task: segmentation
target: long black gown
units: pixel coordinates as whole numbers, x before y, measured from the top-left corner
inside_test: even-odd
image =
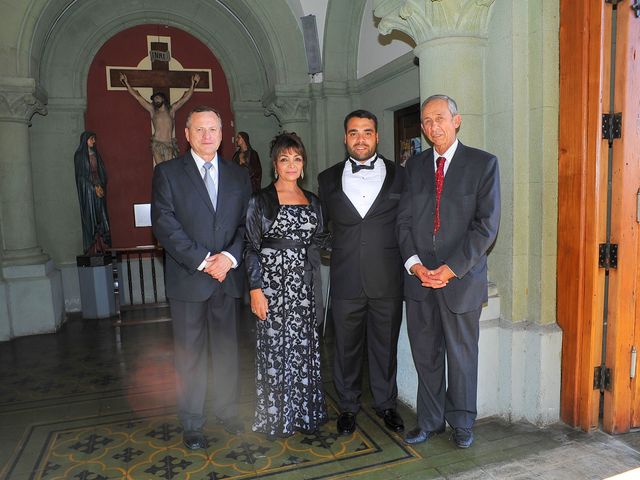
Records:
[[[259,252],[263,283],[263,291],[268,301],[268,314],[266,320],[257,322],[256,333],[256,389],[257,399],[253,430],[273,436],[285,437],[297,431],[314,431],[328,420],[320,370],[320,356],[315,295],[313,286],[304,281],[305,263],[307,256],[306,248],[288,248],[276,249],[262,247]],[[309,244],[318,227],[319,218],[310,205],[282,205],[273,223],[266,234],[271,239],[284,239],[295,242]]]

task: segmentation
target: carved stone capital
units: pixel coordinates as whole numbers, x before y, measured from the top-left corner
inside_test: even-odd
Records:
[[[413,38],[417,45],[437,38],[466,36],[486,38],[490,11],[495,0],[374,0],[374,16],[382,18],[377,27],[382,36],[396,30],[406,33]]]
[[[304,122],[308,122],[310,118],[309,115],[311,102],[308,96],[304,96],[285,94],[275,94],[267,98],[263,103],[266,116],[274,115],[282,126],[292,123]]]
[[[35,113],[39,113],[43,115],[47,113],[46,107],[47,97],[45,93],[40,89],[36,87],[35,80],[30,78],[5,77],[0,79],[0,121],[8,121],[29,123],[31,118]]]

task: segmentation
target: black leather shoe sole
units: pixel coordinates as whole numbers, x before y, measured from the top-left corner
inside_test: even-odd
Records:
[[[445,431],[445,427],[444,426],[439,429],[431,431],[427,431],[417,427],[409,431],[404,438],[404,442],[411,445],[420,443],[424,442]]]
[[[394,432],[400,432],[404,430],[404,422],[395,409],[388,409],[383,411],[376,411],[377,416],[384,420],[385,426],[390,430]]]
[[[208,442],[206,438],[203,433],[199,432],[185,432],[183,435],[183,443],[185,447],[191,450],[206,449],[208,446]]]
[[[337,431],[339,435],[350,435],[355,431],[356,425],[355,415],[350,412],[342,412],[338,418],[337,423]]]
[[[474,436],[472,430],[458,429],[454,429],[453,440],[457,447],[464,449],[469,448],[472,444],[474,440]]]

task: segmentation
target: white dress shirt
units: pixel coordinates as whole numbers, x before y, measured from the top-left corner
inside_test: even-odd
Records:
[[[377,154],[363,162],[366,165],[370,165],[373,160],[377,158],[372,169],[362,169],[353,174],[351,161],[347,160],[344,167],[342,179],[343,190],[362,218],[364,218],[374,202],[382,187],[386,174],[386,167],[382,158],[378,158]],[[361,163],[351,158],[357,165]]]
[[[437,169],[437,160],[440,156],[445,158],[444,169],[444,174],[445,176],[457,149],[459,142],[457,138],[445,153],[441,155],[438,153],[434,147],[433,150],[433,161],[434,173]],[[410,270],[415,264],[422,264],[421,260],[417,254],[413,254],[405,263],[405,268],[409,274],[412,274]]]
[[[218,180],[218,170],[219,172],[218,163],[218,156],[217,153],[211,162],[212,166],[208,171],[208,172],[217,192],[219,195]],[[205,160],[195,153],[192,148],[191,152],[199,172],[200,176],[204,178],[204,175],[208,173],[204,167]],[[221,253],[228,257],[232,262],[232,268],[234,269],[238,266],[238,262],[233,255],[225,251],[221,251]],[[198,267],[198,270],[202,271],[206,265],[206,260],[212,254],[209,251],[206,257]]]

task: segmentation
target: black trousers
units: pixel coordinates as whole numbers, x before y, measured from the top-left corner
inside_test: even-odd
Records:
[[[238,300],[225,294],[219,287],[206,302],[186,302],[170,298],[170,305],[173,323],[174,349],[177,389],[178,417],[185,431],[201,430],[205,423],[204,407],[207,390],[209,356],[210,352],[213,375],[213,412],[219,419],[227,420],[237,416],[238,380],[238,346],[237,342]]]
[[[331,304],[335,335],[334,368],[334,383],[338,396],[339,406],[342,411],[357,413],[360,407],[360,399],[362,391],[362,366],[366,341],[369,367],[370,386],[373,398],[373,408],[379,411],[389,408],[395,408],[397,400],[397,345],[402,317],[402,297],[373,299],[363,296],[355,299],[344,299],[332,298]]]
[[[477,388],[479,321],[481,308],[462,314],[454,314],[447,306],[441,289],[432,289],[425,301],[406,300],[407,310],[407,327],[413,358],[418,376],[417,410],[418,426],[425,430],[437,430],[447,422],[453,427],[472,428],[477,414]]]

